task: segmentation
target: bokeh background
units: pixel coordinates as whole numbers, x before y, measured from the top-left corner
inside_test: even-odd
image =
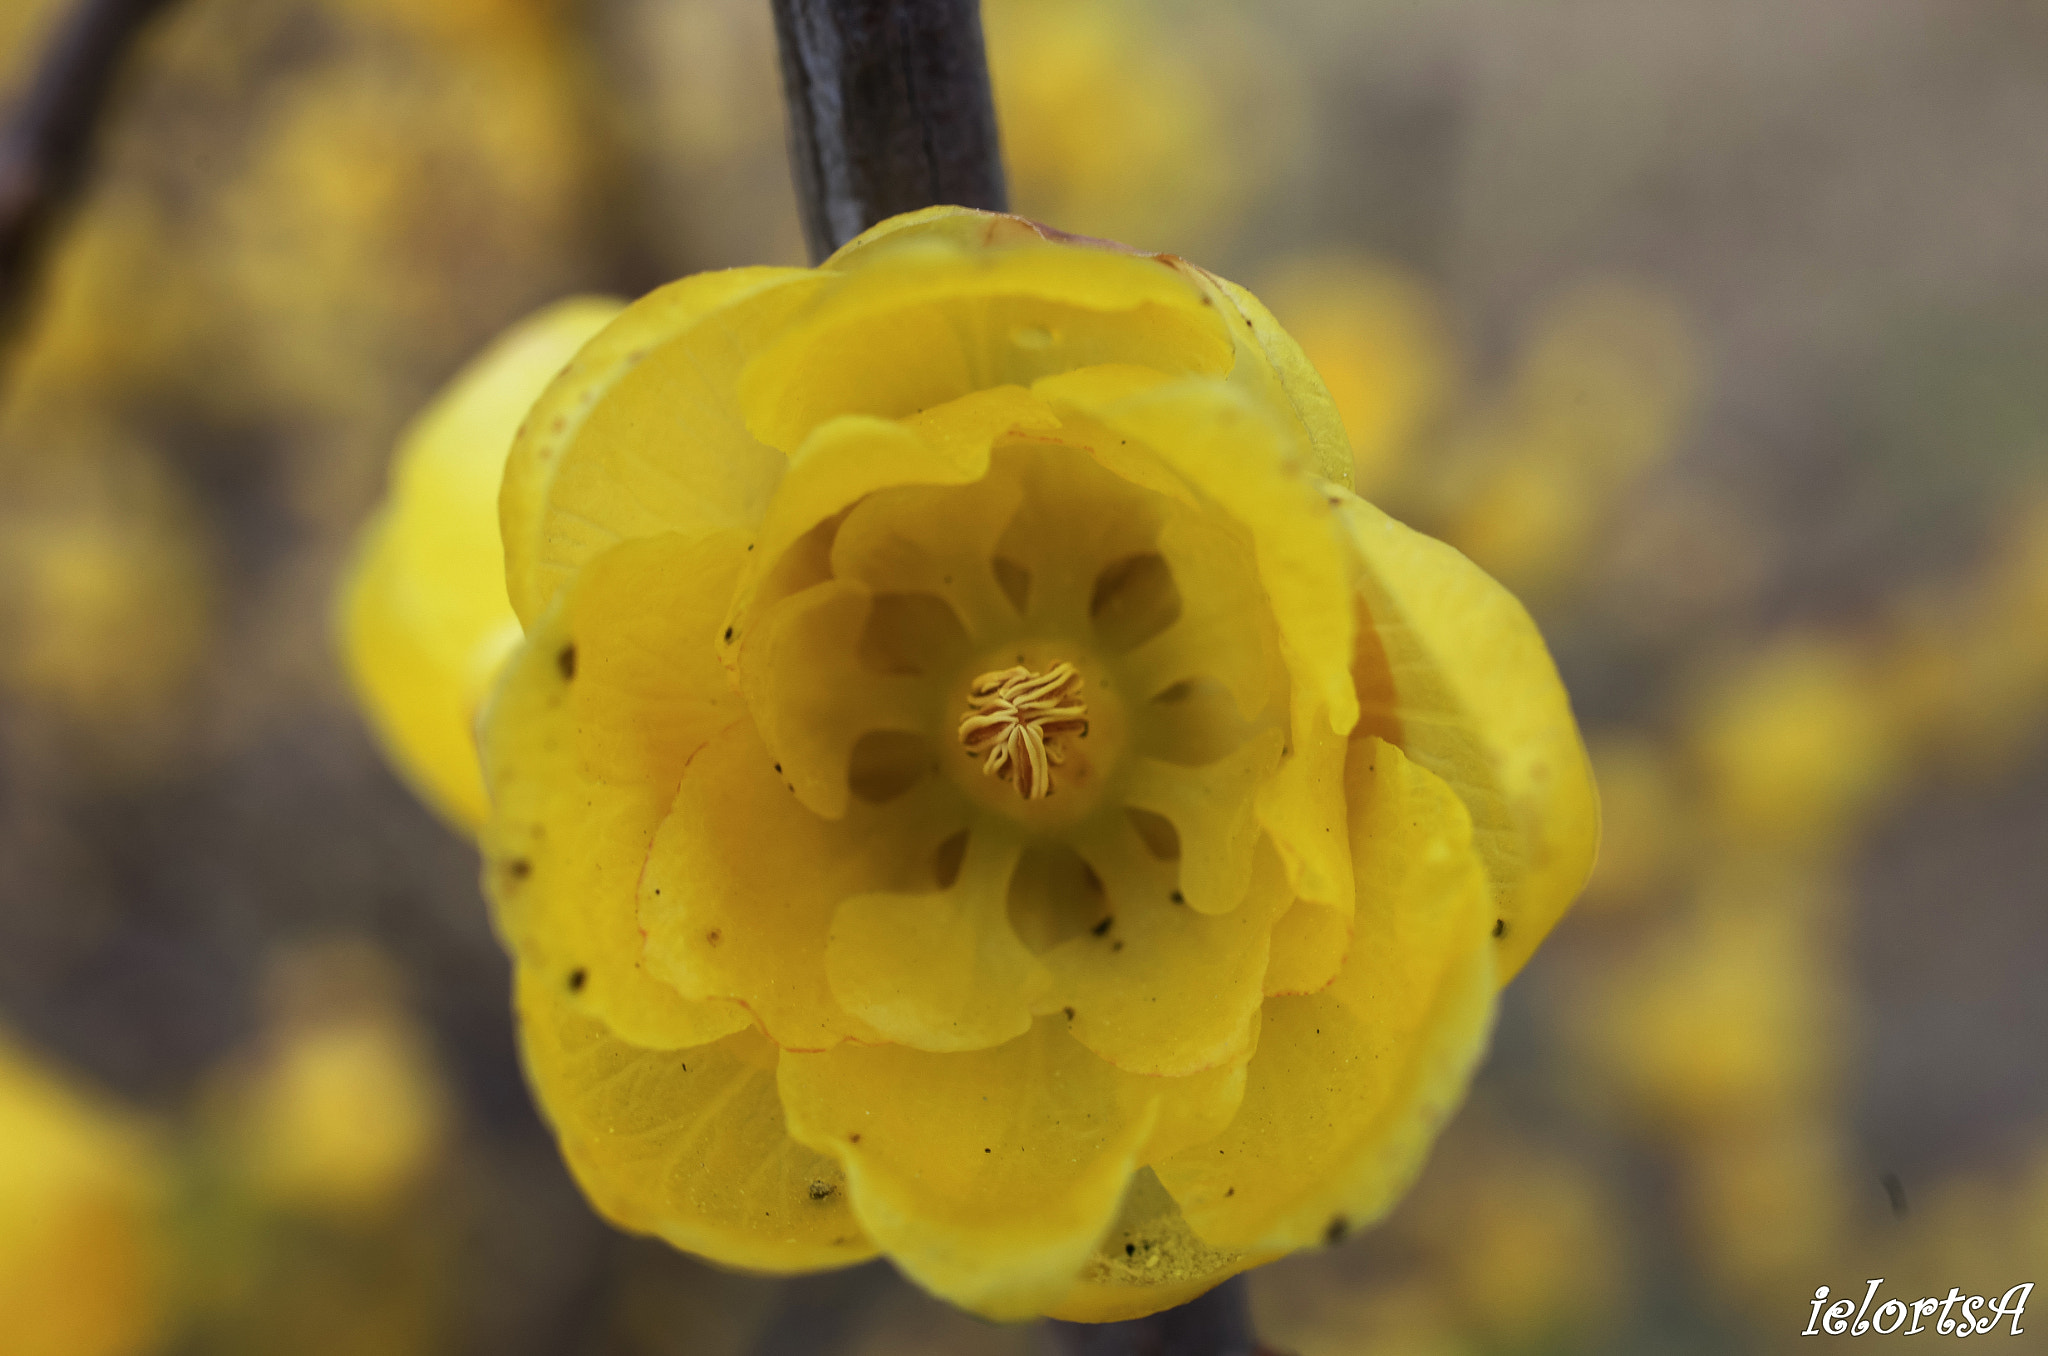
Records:
[[[1252,1296],[1266,1338],[1305,1356],[1771,1352],[1799,1344],[1813,1292],[1995,1293],[2048,1274],[2048,4],[2009,0],[985,0],[1014,205],[1064,228],[1186,254],[1255,287],[1311,350],[1344,409],[1363,491],[1509,582],[1544,624],[1585,724],[1605,793],[1608,838],[1592,890],[1508,995],[1491,1060],[1412,1198],[1377,1232],[1255,1273]],[[19,1356],[1035,1353],[1044,1335],[965,1319],[875,1266],[793,1283],[734,1276],[605,1228],[578,1199],[524,1095],[470,846],[419,808],[381,763],[339,677],[330,622],[333,585],[408,414],[502,326],[568,292],[636,292],[702,267],[800,260],[766,0],[180,0],[147,36],[112,107],[95,170],[0,358],[0,1351]],[[0,3],[0,100],[22,89],[65,0]]]

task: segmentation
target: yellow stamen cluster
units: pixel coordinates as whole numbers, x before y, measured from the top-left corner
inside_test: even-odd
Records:
[[[1052,791],[1051,767],[1064,763],[1066,754],[1056,741],[1060,735],[1087,733],[1086,708],[1075,698],[1083,682],[1071,662],[1060,662],[1041,675],[1021,665],[980,675],[970,685],[968,708],[959,725],[959,738],[969,753],[987,753],[981,769],[986,776],[1012,779],[1025,800],[1046,798]]]

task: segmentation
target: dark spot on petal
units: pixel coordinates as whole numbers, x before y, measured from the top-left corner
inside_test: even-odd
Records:
[[[1075,1017],[1076,1011],[1073,1007],[1069,1006],[1062,1009],[1067,1020],[1072,1021]]]
[[[1126,1256],[1130,1257],[1135,1255],[1136,1249],[1135,1244],[1127,1243],[1125,1248]]]
[[[780,774],[783,771],[782,766],[779,762],[773,765],[776,773]]]
[[[577,661],[576,646],[572,643],[564,646],[557,654],[557,664],[564,680],[571,680],[575,676]]]
[[[507,872],[514,880],[523,880],[531,874],[532,867],[530,861],[525,858],[515,858],[507,864]]]
[[[1092,935],[1099,937],[1106,935],[1113,924],[1113,916],[1106,916],[1091,929]]]
[[[1902,1218],[1908,1213],[1909,1207],[1902,1180],[1897,1172],[1885,1172],[1881,1179],[1881,1184],[1887,1194],[1893,1215]]]
[[[836,1191],[836,1185],[822,1180],[814,1180],[809,1183],[808,1190],[809,1198],[813,1201],[823,1201],[834,1195]]]
[[[723,633],[723,640],[729,642],[733,639],[734,631],[733,627],[726,627]]]
[[[708,944],[715,947],[719,944],[722,938],[721,930],[713,929],[706,932],[706,940]]]
[[[1119,952],[1124,949],[1125,944],[1122,939],[1118,939],[1113,942],[1112,947],[1113,952]]]
[[[852,1144],[859,1144],[862,1137],[860,1133],[856,1132],[849,1135],[849,1142]]]
[[[1501,918],[1497,918],[1491,935],[1496,938],[1503,937],[1506,931],[1506,925],[1505,920]]]
[[[1183,891],[1176,889],[1171,892],[1170,898],[1172,902],[1176,904],[1184,904],[1185,902]]]
[[[1332,1218],[1325,1231],[1324,1238],[1326,1245],[1334,1245],[1342,1241],[1349,1232],[1349,1224],[1347,1219],[1341,1215]]]
[[[571,971],[568,977],[568,987],[571,992],[581,992],[585,986],[588,978],[586,970],[580,967]]]
[[[1234,1197],[1235,1191],[1234,1187],[1226,1189],[1225,1198]]]

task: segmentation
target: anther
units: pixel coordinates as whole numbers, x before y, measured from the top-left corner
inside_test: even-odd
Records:
[[[981,769],[985,775],[1012,780],[1025,800],[1042,799],[1053,792],[1051,768],[1066,761],[1058,737],[1069,734],[1086,735],[1086,707],[1076,699],[1083,682],[1072,664],[1064,661],[1039,674],[1021,665],[980,675],[970,684],[968,708],[959,725],[959,739],[970,753],[986,753]]]

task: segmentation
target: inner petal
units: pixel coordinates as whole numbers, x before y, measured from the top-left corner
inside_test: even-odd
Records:
[[[1256,788],[1279,764],[1284,738],[1279,730],[1267,729],[1247,740],[1237,751],[1202,768],[1186,768],[1147,757],[1134,758],[1123,793],[1125,806],[1155,813],[1172,823],[1183,849],[1178,871],[1179,887],[1188,906],[1203,913],[1224,913],[1238,907],[1251,883],[1255,852],[1261,836],[1254,805]]]
[[[845,814],[853,752],[863,737],[876,730],[922,734],[932,727],[936,685],[918,676],[875,673],[861,661],[861,646],[875,601],[863,584],[835,579],[818,585],[775,606],[760,621],[750,642],[740,652],[740,682],[763,740],[773,752],[781,774],[806,808],[832,819]]]
[[[956,880],[937,892],[859,894],[845,900],[836,910],[825,954],[833,995],[844,1009],[896,1042],[925,1051],[979,1050],[1020,1036],[1031,1026],[1033,1001],[1049,982],[1046,973],[1009,927],[1005,909],[1010,879],[1022,849],[1021,839],[997,824],[971,830]]]

